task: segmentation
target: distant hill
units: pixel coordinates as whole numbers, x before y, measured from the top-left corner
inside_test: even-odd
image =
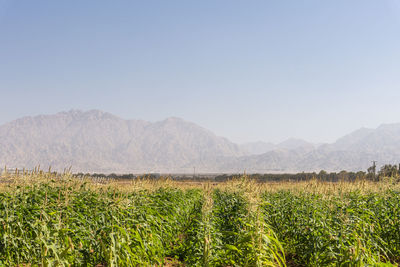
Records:
[[[54,115],[50,115],[22,118],[0,126],[0,163],[7,166],[31,168],[40,164],[45,168],[50,165],[55,169],[62,169],[71,165],[74,171],[118,172],[185,171],[181,168],[194,161],[211,161],[220,157],[233,157],[244,155],[237,145],[201,127],[178,118],[171,118],[158,122],[152,123],[139,120],[124,120],[111,114],[95,110],[86,112],[78,111],[62,112]],[[187,168],[192,171],[192,166]]]
[[[234,168],[245,169],[254,172],[262,172],[275,171],[284,172],[317,171],[322,170],[334,171],[347,170],[351,171],[366,170],[374,159],[380,164],[396,164],[400,163],[400,124],[384,124],[375,129],[362,128],[351,133],[339,139],[332,144],[326,144],[317,146],[303,141],[298,142],[298,144],[305,144],[293,148],[293,146],[286,146],[288,149],[275,149],[264,154],[242,157],[234,161],[230,160],[225,162],[224,169]]]
[[[191,173],[195,168],[197,172],[270,172],[287,172],[318,171],[322,169],[329,171],[350,170],[366,170],[370,165],[372,160],[377,160],[380,164],[400,162],[400,124],[384,124],[375,129],[362,128],[341,138],[331,144],[316,145],[299,139],[290,139],[278,144],[259,142],[238,145],[195,124],[178,118],[170,118],[154,123],[141,120],[125,120],[106,112],[95,110],[85,112],[73,110],[55,114],[21,118],[0,126],[0,165],[21,168],[31,168],[40,164],[44,168],[51,167],[58,170],[71,166],[73,171],[92,172],[140,173],[159,172],[165,173],[182,172]]]
[[[317,146],[313,144],[308,142],[301,139],[290,138],[278,144],[269,143],[261,141],[255,142],[251,142],[239,145],[243,152],[249,155],[257,155],[266,153],[271,151],[278,150],[292,150],[302,148],[309,148],[311,149],[316,147]]]

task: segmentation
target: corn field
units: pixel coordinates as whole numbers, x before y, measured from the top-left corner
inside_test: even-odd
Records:
[[[34,172],[2,176],[0,186],[0,266],[344,266],[396,266],[400,261],[400,192],[396,183],[375,184],[364,182],[331,184],[314,182],[261,184],[244,177],[223,183],[177,182],[166,179],[151,180],[137,179],[125,183],[75,178],[67,174],[56,176],[50,173]]]

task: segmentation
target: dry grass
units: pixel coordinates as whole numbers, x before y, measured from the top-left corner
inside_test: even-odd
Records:
[[[174,180],[169,177],[162,177],[158,179],[149,179],[144,176],[140,178],[131,180],[116,180],[103,178],[75,177],[70,173],[66,172],[62,174],[35,170],[28,172],[3,171],[0,176],[0,191],[9,190],[16,186],[27,186],[36,184],[41,182],[60,181],[72,186],[82,183],[86,183],[91,189],[110,188],[117,189],[122,192],[130,192],[144,190],[154,191],[160,188],[175,188],[184,190],[189,189],[209,189],[207,190],[220,189],[226,191],[243,191],[251,201],[252,197],[256,202],[260,194],[264,192],[276,192],[281,191],[318,193],[328,195],[333,195],[356,191],[363,193],[376,192],[376,193],[385,191],[389,189],[396,190],[400,190],[400,183],[395,182],[388,178],[378,183],[366,180],[360,180],[353,182],[344,181],[334,182],[326,182],[317,180],[313,180],[296,182],[257,182],[245,176],[222,182],[198,181],[178,181]]]

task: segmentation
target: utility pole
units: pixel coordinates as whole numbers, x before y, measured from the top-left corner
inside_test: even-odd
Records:
[[[373,175],[375,181],[376,179],[376,165],[377,161],[372,161],[373,165],[372,164],[373,171]]]
[[[195,165],[193,168],[193,180],[195,177]]]

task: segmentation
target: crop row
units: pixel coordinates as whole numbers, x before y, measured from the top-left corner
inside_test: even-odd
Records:
[[[400,263],[400,193],[389,190],[381,193],[361,193],[357,191],[342,194],[327,196],[323,194],[315,193],[282,191],[274,193],[265,193],[264,198],[265,202],[264,209],[265,221],[272,226],[284,246],[289,261],[302,266],[388,266],[392,263]]]
[[[79,188],[52,186],[45,184],[30,187],[21,187],[11,192],[0,194],[0,265],[13,266],[27,264],[46,266],[58,266],[62,265],[87,266],[103,265],[110,266],[160,265],[179,256],[182,236],[191,222],[195,212],[202,203],[202,196],[199,190],[190,190],[186,191],[171,189],[160,189],[151,193],[143,191],[125,194],[110,190],[100,191],[87,190],[84,184]]]
[[[251,266],[284,265],[282,249],[262,220],[262,216],[258,216],[249,209],[249,204],[243,193],[214,190],[160,188],[156,190],[136,190],[124,193],[118,190],[108,188],[95,190],[90,189],[85,183],[66,183],[54,182],[15,187],[0,193],[0,265],[13,266],[31,265],[38,266],[147,266],[175,265],[200,266]]]

